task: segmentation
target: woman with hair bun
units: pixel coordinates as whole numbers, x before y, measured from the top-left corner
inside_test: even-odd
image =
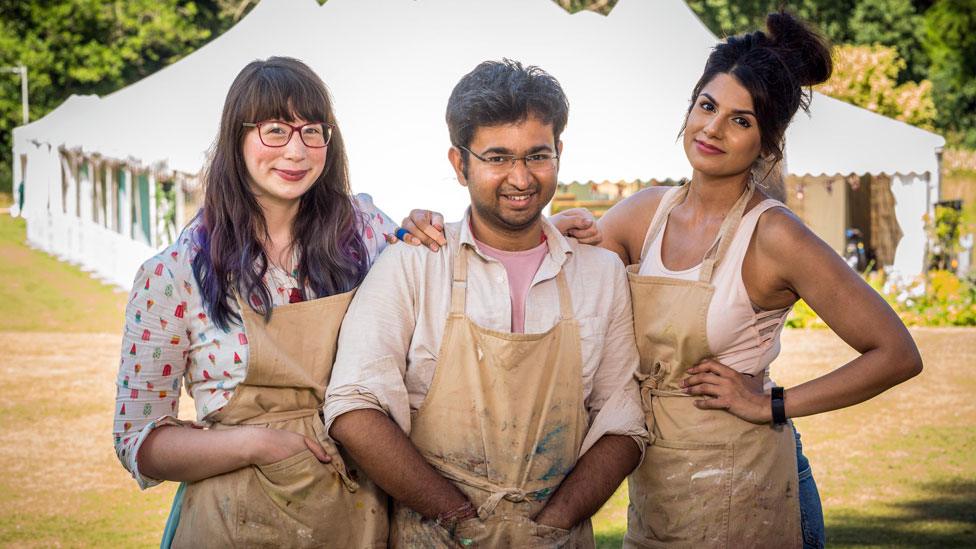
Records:
[[[801,533],[796,444],[790,418],[826,412],[860,403],[921,372],[922,364],[916,346],[896,314],[848,265],[780,202],[770,197],[764,180],[782,157],[785,130],[799,108],[807,109],[811,94],[803,89],[826,80],[831,74],[830,50],[821,37],[788,13],[769,14],[765,30],[731,37],[714,48],[693,91],[683,130],[683,145],[693,170],[689,183],[676,188],[647,188],[613,207],[599,222],[604,246],[618,253],[626,264],[632,264],[630,279],[641,364],[638,375],[651,442],[641,466],[629,477],[630,505],[625,546],[766,547],[814,547],[823,542]],[[778,353],[781,328],[791,307],[802,297],[846,343],[861,353],[857,358],[825,375],[786,390],[769,383],[768,367]]]

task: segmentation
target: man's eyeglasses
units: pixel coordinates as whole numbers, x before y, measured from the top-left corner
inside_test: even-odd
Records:
[[[293,134],[297,131],[302,142],[309,148],[323,148],[327,146],[331,138],[335,125],[326,123],[309,123],[299,126],[294,126],[285,122],[276,120],[272,120],[254,123],[243,123],[244,127],[257,128],[260,141],[267,147],[284,147],[291,139]]]
[[[457,147],[467,152],[484,163],[493,171],[500,174],[507,173],[512,170],[518,161],[522,160],[530,171],[542,173],[555,169],[559,156],[558,154],[550,152],[539,152],[519,157],[512,155],[491,153],[486,156],[481,156],[467,148],[462,146]]]

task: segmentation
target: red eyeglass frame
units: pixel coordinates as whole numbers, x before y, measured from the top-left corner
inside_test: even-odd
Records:
[[[252,123],[245,122],[241,124],[245,127],[259,129],[258,134],[259,139],[264,146],[271,148],[278,148],[286,146],[291,140],[295,132],[298,132],[300,139],[305,146],[311,148],[323,148],[327,147],[331,140],[332,135],[336,127],[335,124],[320,122],[311,122],[299,126],[295,126],[280,120],[268,120],[260,122]],[[278,124],[289,128],[290,132],[286,140],[280,145],[271,145],[265,142],[261,133],[260,128],[264,125],[273,123]],[[310,145],[305,141],[301,130],[305,127],[312,125],[322,125],[326,132],[326,138],[323,145]]]

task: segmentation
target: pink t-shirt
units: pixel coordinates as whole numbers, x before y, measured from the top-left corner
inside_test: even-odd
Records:
[[[476,240],[478,247],[483,254],[501,262],[506,269],[510,290],[512,310],[511,329],[512,333],[524,333],[525,305],[530,287],[533,279],[548,251],[548,246],[545,241],[533,248],[522,251],[506,251],[496,249]]]

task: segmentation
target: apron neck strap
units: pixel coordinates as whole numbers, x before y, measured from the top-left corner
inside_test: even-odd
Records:
[[[698,279],[702,282],[709,283],[716,266],[722,259],[731,245],[735,232],[741,221],[748,203],[753,196],[755,188],[750,178],[749,183],[727,214],[719,230],[717,249],[714,254],[707,254],[702,263]]]
[[[754,192],[754,186],[751,179],[743,192],[727,214],[719,230],[717,241],[717,246],[713,246],[706,255],[702,262],[698,280],[709,284],[716,265],[721,261],[732,242],[732,237],[742,218],[746,207]],[[688,194],[691,183],[687,183],[672,193],[668,193],[659,206],[660,214],[655,216],[651,226],[647,233],[641,253],[641,263],[645,260],[651,245],[665,225],[671,212],[678,204],[682,203]],[[715,249],[715,254],[709,253]]]
[[[466,291],[467,281],[467,260],[466,245],[461,243],[453,261],[453,270],[451,296],[450,316],[463,318],[465,314]]]
[[[572,301],[569,286],[565,274],[565,263],[557,274],[556,279],[559,293],[560,315],[561,320],[571,320],[575,317],[572,307]]]
[[[640,257],[640,263],[643,263],[649,251],[651,245],[657,235],[663,228],[669,216],[672,209],[678,204],[682,202],[687,194],[689,185],[687,183],[673,192],[668,192],[659,206],[660,214],[653,217],[652,224],[646,234]]]
[[[455,317],[464,317],[466,301],[468,246],[460,244],[459,249],[454,258],[453,265],[450,316]],[[558,291],[561,320],[570,320],[574,318],[570,289],[565,274],[565,265],[559,271],[556,276]]]

